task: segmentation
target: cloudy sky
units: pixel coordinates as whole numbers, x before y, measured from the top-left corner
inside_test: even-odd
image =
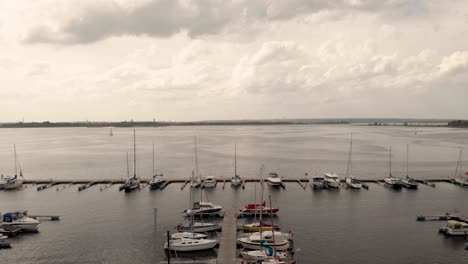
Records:
[[[466,118],[468,114],[468,0],[414,0],[284,0],[75,0],[0,1],[0,122],[21,120],[30,121],[121,120],[199,120],[222,119],[358,117]]]

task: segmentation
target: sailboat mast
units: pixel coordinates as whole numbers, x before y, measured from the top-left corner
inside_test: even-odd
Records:
[[[236,148],[237,144],[235,142],[235,171],[234,176],[237,176],[237,146]]]
[[[273,214],[271,212],[270,216],[271,218],[272,231],[273,245],[273,249],[274,257],[276,260],[276,245],[275,234],[273,218]],[[270,208],[272,208],[271,195],[269,195],[269,198]]]
[[[391,155],[392,151],[392,147],[390,147],[389,152],[389,167],[390,177],[392,177],[391,166],[392,168],[392,161],[391,157],[392,159],[392,153]]]
[[[459,167],[460,165],[459,175],[460,179],[464,178],[462,176],[462,148],[460,148],[459,155],[459,165],[460,163]]]
[[[409,177],[409,144],[407,144],[406,152],[407,150],[406,157],[406,176]]]
[[[152,173],[154,177],[155,173],[155,169],[154,171],[155,166],[155,162],[154,147],[154,141],[153,139],[152,152]]]
[[[17,157],[16,150],[16,146],[14,143],[14,155],[15,169],[15,177],[17,174]]]
[[[195,135],[194,139],[195,149],[194,148],[195,160],[195,177],[198,177],[198,164],[197,149],[197,139]]]
[[[136,166],[137,168],[136,159],[136,134],[134,129],[134,177],[136,177]]]
[[[350,174],[351,166],[351,160],[352,144],[352,132],[351,135],[350,147],[349,151],[348,156],[348,161],[346,174],[346,178],[348,178]]]
[[[126,152],[126,156],[127,168],[127,178],[129,178],[129,172],[130,174],[129,169],[129,161],[128,152]]]

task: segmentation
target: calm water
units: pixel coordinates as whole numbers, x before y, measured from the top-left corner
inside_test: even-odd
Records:
[[[341,175],[345,174],[350,132],[353,132],[353,174],[359,178],[380,179],[388,174],[388,147],[393,146],[393,173],[402,176],[406,169],[406,144],[410,144],[410,175],[421,178],[446,178],[453,175],[458,157],[458,147],[468,148],[468,134],[466,130],[442,128],[427,128],[421,129],[393,127],[340,126],[248,126],[244,127],[172,127],[152,129],[137,129],[138,174],[143,177],[151,176],[151,143],[156,141],[156,168],[168,177],[188,177],[193,169],[193,136],[197,134],[200,171],[204,174],[233,175],[234,141],[238,144],[238,170],[243,175],[257,178],[260,165],[264,163],[266,170],[274,170],[286,177],[300,177],[306,172],[310,174],[334,171]],[[463,245],[468,240],[445,238],[436,232],[443,222],[415,222],[415,216],[421,214],[437,214],[455,210],[468,215],[468,190],[449,184],[438,184],[435,189],[422,185],[418,191],[392,191],[372,183],[369,191],[320,191],[304,190],[295,183],[289,183],[284,191],[266,188],[266,195],[271,194],[274,205],[281,207],[277,220],[286,231],[290,229],[295,233],[296,258],[301,263],[457,263],[468,262],[468,251],[463,250]],[[42,222],[38,234],[22,235],[12,239],[13,249],[0,251],[1,263],[156,263],[165,259],[162,247],[164,232],[183,220],[180,214],[189,204],[189,189],[180,192],[180,184],[171,184],[163,191],[152,191],[145,189],[128,194],[118,191],[116,186],[100,192],[98,185],[79,193],[74,185],[56,192],[55,188],[39,192],[31,185],[20,191],[0,192],[0,211],[28,209],[31,213],[62,215],[61,222]],[[0,169],[5,175],[14,172],[12,144],[16,142],[19,158],[26,178],[33,179],[55,178],[105,179],[126,177],[125,152],[132,152],[132,129],[114,129],[115,136],[109,137],[109,129],[79,128],[61,129],[0,129]],[[254,199],[254,183],[248,183],[245,190],[218,187],[206,192],[209,199],[228,208],[239,208]],[[153,208],[158,208],[158,223],[155,237],[153,224]]]

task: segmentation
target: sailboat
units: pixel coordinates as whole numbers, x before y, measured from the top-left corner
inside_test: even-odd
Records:
[[[0,183],[0,189],[10,190],[15,189],[17,189],[23,185],[24,179],[22,172],[21,166],[17,158],[16,147],[16,145],[14,145],[14,156],[15,168],[15,172],[14,176],[4,178]],[[17,172],[19,166],[20,173],[18,177]]]
[[[409,176],[409,144],[407,144],[406,163],[406,177],[403,179],[401,181],[403,187],[409,189],[417,189],[419,185],[414,179]]]
[[[153,175],[151,180],[149,183],[150,189],[154,189],[158,188],[165,182],[162,173],[156,174],[155,171],[155,165],[154,167],[155,161],[154,146],[154,142],[153,140],[152,151],[152,159],[153,157],[152,164],[152,173]]]
[[[459,152],[459,156],[455,172],[454,177],[452,180],[452,182],[461,186],[465,186],[468,185],[468,179],[464,178],[462,175],[462,149],[460,148]],[[458,178],[457,176],[458,173]]]
[[[352,135],[351,133],[350,147],[349,151],[347,168],[345,180],[345,183],[348,188],[357,189],[361,189],[362,187],[362,183],[357,179],[353,177],[351,172],[352,170]]]
[[[390,146],[389,153],[389,176],[384,179],[385,185],[393,189],[401,189],[402,185],[401,180],[397,177],[392,176],[391,168],[392,162],[391,164],[392,149]]]
[[[195,172],[192,171],[192,175],[190,183],[190,186],[193,188],[200,187],[201,185],[201,178],[199,177],[198,170],[198,165],[197,146],[197,141],[195,136],[194,138],[194,149],[195,167]]]
[[[235,187],[237,187],[241,185],[242,184],[242,180],[240,176],[240,175],[237,174],[237,144],[235,144],[235,166],[234,175],[231,179],[231,185]]]
[[[125,191],[126,192],[130,192],[135,189],[139,189],[140,185],[140,181],[138,177],[137,179],[136,168],[137,167],[136,160],[136,134],[134,129],[134,175],[130,178],[124,183],[123,188]],[[127,165],[128,163],[128,153],[127,155]]]

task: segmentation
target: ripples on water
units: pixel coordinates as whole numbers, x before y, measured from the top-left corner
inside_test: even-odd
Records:
[[[189,177],[193,166],[193,136],[198,135],[200,169],[202,173],[231,176],[233,172],[233,143],[238,142],[238,169],[241,174],[256,177],[260,164],[285,176],[295,177],[332,170],[342,175],[345,173],[350,131],[354,133],[353,171],[355,176],[372,179],[381,178],[388,174],[388,146],[392,145],[394,157],[394,174],[402,175],[406,169],[406,144],[410,143],[410,172],[414,177],[445,178],[454,173],[458,153],[457,146],[467,147],[468,141],[465,130],[441,128],[426,128],[415,136],[413,128],[391,128],[344,126],[250,126],[244,127],[172,127],[153,129],[137,129],[138,173],[145,178],[151,175],[151,140],[156,140],[156,167],[168,177]],[[438,184],[435,189],[422,185],[418,191],[403,190],[396,192],[375,184],[370,184],[370,190],[311,191],[308,187],[305,191],[295,183],[288,183],[285,191],[266,188],[266,196],[271,194],[274,205],[280,206],[280,214],[276,219],[286,231],[291,229],[295,234],[296,258],[302,263],[461,263],[468,262],[468,252],[463,249],[464,239],[445,238],[436,232],[443,222],[415,222],[415,216],[422,214],[438,214],[455,209],[467,214],[468,190],[449,184]],[[101,191],[97,185],[78,193],[75,185],[58,191],[53,188],[38,193],[32,186],[19,191],[0,192],[0,211],[27,209],[32,213],[62,215],[61,222],[41,222],[39,234],[23,235],[13,238],[13,249],[0,251],[1,263],[155,263],[166,258],[162,249],[164,233],[183,220],[180,213],[189,206],[189,188],[181,192],[179,184],[171,184],[163,191],[150,191],[146,189],[128,194],[118,192],[117,186]],[[0,129],[0,171],[13,172],[12,144],[16,142],[20,160],[26,177],[39,179],[48,178],[120,178],[126,176],[125,151],[131,152],[132,144],[131,129],[114,129],[115,136],[109,137],[107,129],[72,128],[68,129]],[[211,201],[229,207],[241,208],[244,204],[254,200],[254,183],[248,183],[245,190],[218,187],[206,192]],[[156,206],[159,211],[157,236],[153,234],[153,210]]]

